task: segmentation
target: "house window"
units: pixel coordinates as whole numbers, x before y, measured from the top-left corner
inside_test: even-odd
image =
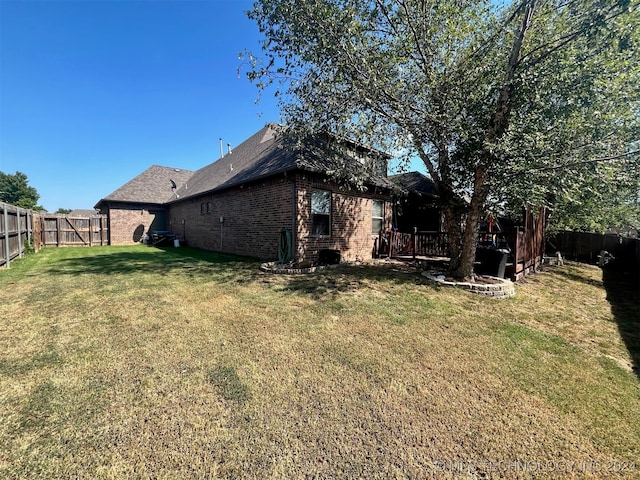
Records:
[[[201,214],[207,214],[211,213],[211,202],[205,202],[201,203]]]
[[[319,191],[312,191],[311,198],[311,236],[330,236],[330,220],[331,192],[318,190]]]
[[[383,229],[384,221],[384,201],[380,200],[373,200],[372,205],[372,234],[376,235]]]

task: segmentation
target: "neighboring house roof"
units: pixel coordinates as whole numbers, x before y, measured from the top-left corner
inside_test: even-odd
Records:
[[[177,191],[178,197],[170,200],[177,201],[204,193],[227,188],[288,171],[299,170],[326,174],[331,171],[338,172],[348,164],[349,174],[354,177],[359,175],[369,184],[388,188],[392,187],[385,177],[372,174],[366,171],[365,167],[345,155],[341,158],[327,154],[320,146],[309,146],[294,148],[285,148],[284,142],[278,134],[275,124],[269,124],[215,162],[199,170]]]
[[[429,195],[433,196],[437,195],[437,191],[435,183],[430,178],[419,172],[415,171],[396,175],[389,177],[391,181],[397,184],[408,193],[417,193],[421,195]]]
[[[99,212],[94,209],[93,210],[85,209],[73,209],[68,215],[68,216],[73,217],[87,217],[99,215]]]
[[[179,189],[192,176],[194,172],[189,170],[154,165],[149,168],[98,202],[95,207],[99,209],[103,202],[115,201],[120,202],[148,203],[155,204],[163,204],[175,198],[174,191]],[[176,189],[172,188],[172,180],[176,185]]]

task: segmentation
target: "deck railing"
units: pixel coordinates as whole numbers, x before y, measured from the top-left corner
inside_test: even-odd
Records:
[[[486,246],[506,250],[509,254],[506,275],[515,280],[519,280],[530,271],[535,269],[541,264],[544,254],[545,211],[541,208],[536,219],[530,209],[525,214],[525,227],[518,227],[512,232],[479,232],[478,246]],[[420,232],[416,231],[409,233],[390,230],[381,232],[374,245],[374,254],[379,257],[397,257],[408,256],[414,259],[418,256],[434,256],[445,257],[449,256],[449,246],[447,234],[443,232]]]
[[[443,232],[414,232],[410,233],[394,231],[388,231],[384,232],[380,232],[376,248],[378,257],[412,256],[414,258],[417,256],[448,256],[449,250],[447,234]]]

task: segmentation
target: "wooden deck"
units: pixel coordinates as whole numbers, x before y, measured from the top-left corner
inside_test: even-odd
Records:
[[[487,244],[508,251],[508,257],[505,272],[505,276],[515,281],[522,280],[528,273],[537,270],[543,261],[545,241],[544,237],[546,216],[544,208],[540,208],[536,217],[530,209],[525,212],[524,227],[518,227],[512,232],[488,232],[484,231],[479,233],[479,245]],[[380,232],[374,246],[374,252],[378,257],[401,258],[417,260],[435,257],[443,258],[449,256],[448,238],[446,232],[405,232],[391,231]]]

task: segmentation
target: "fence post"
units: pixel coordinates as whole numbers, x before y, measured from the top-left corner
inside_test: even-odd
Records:
[[[26,213],[26,219],[25,217],[27,228],[27,241],[30,246],[34,246],[32,244],[33,215],[33,213],[31,210],[27,210]]]
[[[3,202],[3,219],[4,229],[5,261],[5,267],[10,269],[10,244],[8,226],[8,217],[7,204]]]
[[[61,219],[60,215],[59,217],[58,215],[56,218],[56,225],[57,243],[57,247],[60,247],[62,242],[61,220]]]
[[[17,239],[18,255],[21,259],[23,257],[22,238],[21,216],[20,209],[19,207],[16,207],[16,221]]]
[[[106,243],[105,235],[105,231],[106,217],[102,216],[100,218],[100,243],[103,247]]]
[[[417,231],[417,227],[415,226],[413,227],[412,238],[412,243],[413,257],[413,261],[417,260],[416,259],[416,243]]]

